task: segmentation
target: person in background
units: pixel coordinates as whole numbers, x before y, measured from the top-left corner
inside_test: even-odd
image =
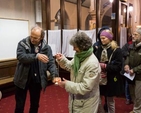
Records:
[[[103,26],[99,31],[97,35],[97,39],[98,41],[93,44],[93,53],[95,54],[97,49],[98,49],[99,46],[100,48],[101,44],[100,35],[103,30],[109,30],[111,29],[107,26]],[[108,112],[107,104],[107,100],[105,96],[104,98],[105,102],[104,104],[104,108],[105,112]]]
[[[100,48],[101,44],[100,35],[102,31],[108,29],[109,30],[111,29],[107,26],[103,26],[98,32],[97,36],[97,40],[93,45],[93,51],[94,49],[93,53],[95,54],[95,53],[98,48],[99,46]]]
[[[30,108],[29,113],[38,113],[39,104],[40,96],[41,89],[45,90],[45,89],[47,86],[47,76],[46,72],[47,70],[50,72],[52,79],[56,76],[58,76],[58,73],[56,69],[55,61],[52,55],[52,51],[50,47],[44,39],[44,32],[41,27],[37,26],[36,26],[31,29],[31,35],[23,39],[18,43],[17,50],[17,58],[18,62],[14,77],[14,83],[16,87],[15,96],[16,104],[15,109],[15,113],[24,113],[24,109],[27,92],[29,89],[30,99]]]
[[[122,65],[122,52],[120,48],[119,48],[117,44],[113,39],[113,33],[109,30],[103,30],[100,35],[100,39],[102,44],[101,45],[97,50],[95,54],[98,59],[100,63],[101,69],[106,71],[107,73],[107,85],[100,85],[100,92],[101,96],[105,96],[107,99],[108,112],[111,113],[115,113],[115,105],[114,96],[120,96],[122,92],[121,93],[122,83],[122,77],[120,73]],[[101,102],[99,105],[99,113],[105,113]],[[111,57],[111,61],[110,58],[110,56]],[[109,61],[110,60],[110,63]]]
[[[74,50],[76,51],[73,59],[72,60],[68,60],[64,55],[59,53],[57,54],[56,55],[56,59],[59,65],[64,69],[70,72],[70,81],[63,78],[63,81],[59,82],[58,85],[66,90],[69,94],[69,113],[97,113],[99,104],[99,96],[100,98],[99,91],[99,83],[100,75],[101,69],[99,63],[97,59],[93,53],[92,40],[83,32],[77,32],[70,40],[70,44],[72,45]]]
[[[132,35],[129,31],[129,29],[127,35],[128,37],[127,38],[128,42],[122,47],[123,61],[124,62],[125,61],[127,56],[129,53],[129,47],[132,43]],[[135,83],[133,82],[132,81],[125,77],[125,92],[126,102],[124,102],[128,105],[132,103],[132,100],[130,94],[129,88],[129,84]],[[124,74],[124,67],[123,65],[123,70],[122,74]]]
[[[133,101],[133,111],[129,112],[132,113],[140,113],[141,111],[141,27],[138,27],[134,33],[133,32],[132,38],[132,42],[133,42],[129,47],[129,54],[128,54],[126,59],[125,62],[124,70],[125,72],[130,74],[130,76],[133,76],[135,73],[134,84],[129,84],[129,86],[131,97]]]

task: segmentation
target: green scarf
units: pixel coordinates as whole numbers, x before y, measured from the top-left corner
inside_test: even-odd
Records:
[[[74,76],[77,76],[79,68],[80,68],[80,63],[83,61],[89,56],[93,53],[93,48],[92,47],[88,49],[90,50],[79,52],[81,53],[75,53],[74,60],[73,69],[74,67]]]

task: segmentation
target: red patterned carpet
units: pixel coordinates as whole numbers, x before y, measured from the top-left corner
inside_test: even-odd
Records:
[[[40,105],[39,109],[39,113],[68,113],[68,93],[63,89],[59,87],[54,85],[49,85],[51,86],[48,86],[46,91],[45,92],[41,94]],[[15,105],[14,95],[12,95],[1,99],[0,102],[0,113],[14,113],[14,109]],[[125,103],[125,99],[123,98],[115,98],[116,106],[116,113],[129,113],[132,109],[133,105],[126,105]],[[29,107],[29,94],[28,94],[26,102],[25,111],[24,113],[28,113]]]

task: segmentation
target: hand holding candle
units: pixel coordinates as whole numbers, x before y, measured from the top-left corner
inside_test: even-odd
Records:
[[[55,83],[55,85],[58,85],[58,82],[61,82],[61,78],[60,77],[56,77],[53,79],[53,83]]]

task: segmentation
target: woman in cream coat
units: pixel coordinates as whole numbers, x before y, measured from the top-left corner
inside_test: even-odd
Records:
[[[63,81],[61,81],[57,84],[60,86],[64,88],[69,94],[69,113],[97,113],[98,109],[100,93],[99,95],[99,78],[100,78],[99,74],[101,70],[99,63],[97,59],[93,53],[92,42],[92,41],[86,34],[82,32],[78,32],[71,38],[70,43],[73,47],[73,48],[76,52],[73,59],[72,60],[68,60],[64,55],[60,54],[61,53],[56,54],[56,59],[59,65],[64,69],[70,72],[70,81],[63,78]]]

